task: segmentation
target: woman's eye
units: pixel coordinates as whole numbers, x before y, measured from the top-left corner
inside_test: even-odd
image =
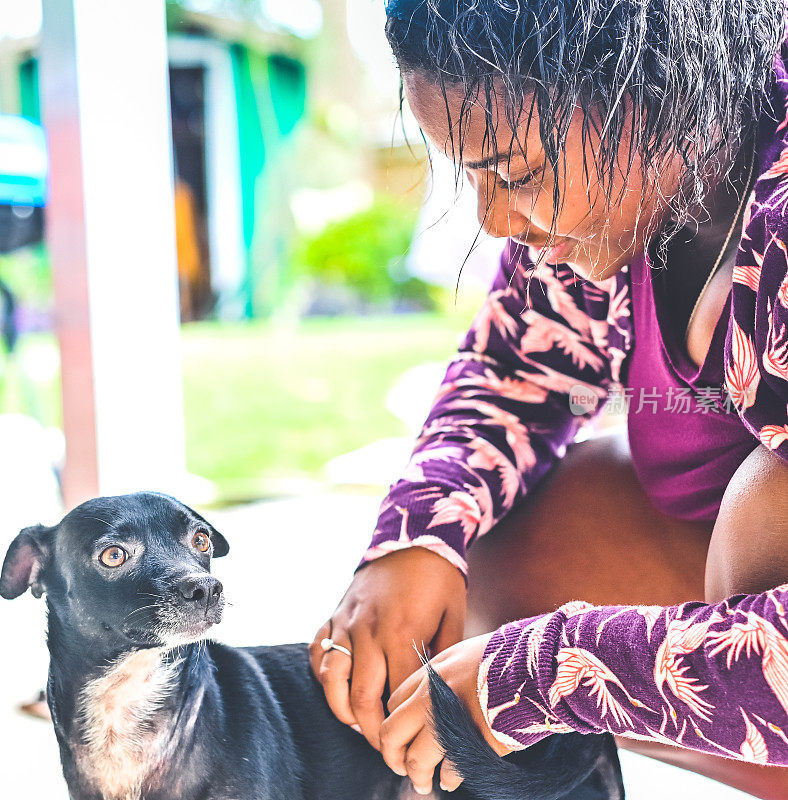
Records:
[[[501,186],[509,191],[527,187],[531,182],[533,178],[533,174],[530,174],[523,178],[512,180],[505,179],[501,177],[498,179]]]
[[[114,568],[118,567],[124,563],[128,558],[127,552],[118,546],[112,546],[107,548],[100,554],[99,558],[102,564],[107,567]]]
[[[204,553],[209,551],[211,545],[209,536],[203,532],[197,532],[192,539],[192,546],[200,552]]]

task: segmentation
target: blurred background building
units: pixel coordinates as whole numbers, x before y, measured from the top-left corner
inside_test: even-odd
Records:
[[[166,422],[168,429],[183,425],[188,480],[175,485],[198,500],[225,503],[328,485],[361,483],[379,492],[405,459],[417,421],[426,411],[439,374],[491,276],[501,244],[476,238],[474,199],[456,191],[452,167],[438,156],[431,171],[419,131],[399,101],[399,78],[383,33],[384,12],[380,3],[339,0],[186,0],[166,3],[166,85],[170,119],[139,119],[146,112],[130,100],[124,110],[127,125],[169,125],[173,228],[179,287],[180,347],[184,418]],[[70,422],[90,393],[80,367],[91,350],[97,371],[111,334],[92,322],[93,343],[75,355],[75,336],[55,338],[59,320],[74,302],[72,273],[58,282],[57,263],[72,262],[73,242],[58,248],[65,232],[88,222],[62,213],[62,164],[91,158],[82,139],[65,148],[72,125],[46,121],[46,48],[58,52],[68,37],[67,24],[41,31],[45,10],[62,8],[61,0],[31,0],[0,11],[0,270],[9,334],[0,363],[0,413],[21,415],[39,424],[58,479],[62,477],[67,440],[82,439]],[[128,177],[154,161],[147,152],[123,145],[119,120],[103,127],[117,143],[99,163],[127,192],[114,219],[132,207],[142,214],[136,235],[156,237],[144,224],[144,205],[156,208],[154,186],[135,197]],[[126,40],[122,18],[109,16],[89,29],[109,56]],[[63,120],[66,93],[50,76],[51,120]],[[47,133],[55,164],[53,208],[47,209]],[[139,308],[137,351],[156,316]],[[136,351],[114,332],[117,353],[105,353],[105,364]],[[120,405],[119,397],[107,394],[101,403],[95,390],[93,416]],[[147,66],[151,51],[143,44],[131,49],[133,65]],[[121,442],[106,430],[120,427],[121,408],[97,439]],[[105,277],[113,271],[106,242],[99,263]],[[72,104],[88,106],[88,89],[79,87]],[[89,458],[71,446],[71,465]],[[125,248],[115,233],[119,272]],[[61,356],[78,365],[60,373]],[[164,248],[151,243],[153,260]],[[115,373],[102,385],[118,383]],[[113,222],[111,207],[102,220]]]

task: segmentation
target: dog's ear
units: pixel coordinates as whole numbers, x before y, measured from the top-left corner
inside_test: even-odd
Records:
[[[56,526],[52,527],[37,525],[22,530],[9,547],[0,574],[0,596],[6,599],[13,599],[21,595],[29,588],[35,597],[40,597],[45,590],[40,575],[48,563],[51,555]]]
[[[208,529],[213,546],[213,557],[216,558],[226,556],[229,552],[229,544],[223,535],[209,522],[200,514],[192,509],[189,509],[193,515],[199,519],[205,526]]]
[[[208,523],[209,530],[211,535],[211,539],[213,544],[213,557],[216,558],[226,556],[229,552],[229,544],[223,535],[211,525]]]

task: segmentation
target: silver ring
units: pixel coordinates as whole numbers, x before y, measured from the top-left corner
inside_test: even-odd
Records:
[[[320,643],[322,649],[324,653],[334,649],[352,658],[352,654],[349,649],[341,645],[337,644],[330,638],[323,638]]]

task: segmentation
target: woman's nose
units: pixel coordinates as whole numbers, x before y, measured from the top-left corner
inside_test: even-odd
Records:
[[[527,228],[527,221],[523,215],[516,210],[514,199],[506,190],[498,186],[491,180],[479,179],[469,174],[469,179],[477,194],[477,216],[480,224],[489,235],[498,238],[506,238],[520,234]]]

